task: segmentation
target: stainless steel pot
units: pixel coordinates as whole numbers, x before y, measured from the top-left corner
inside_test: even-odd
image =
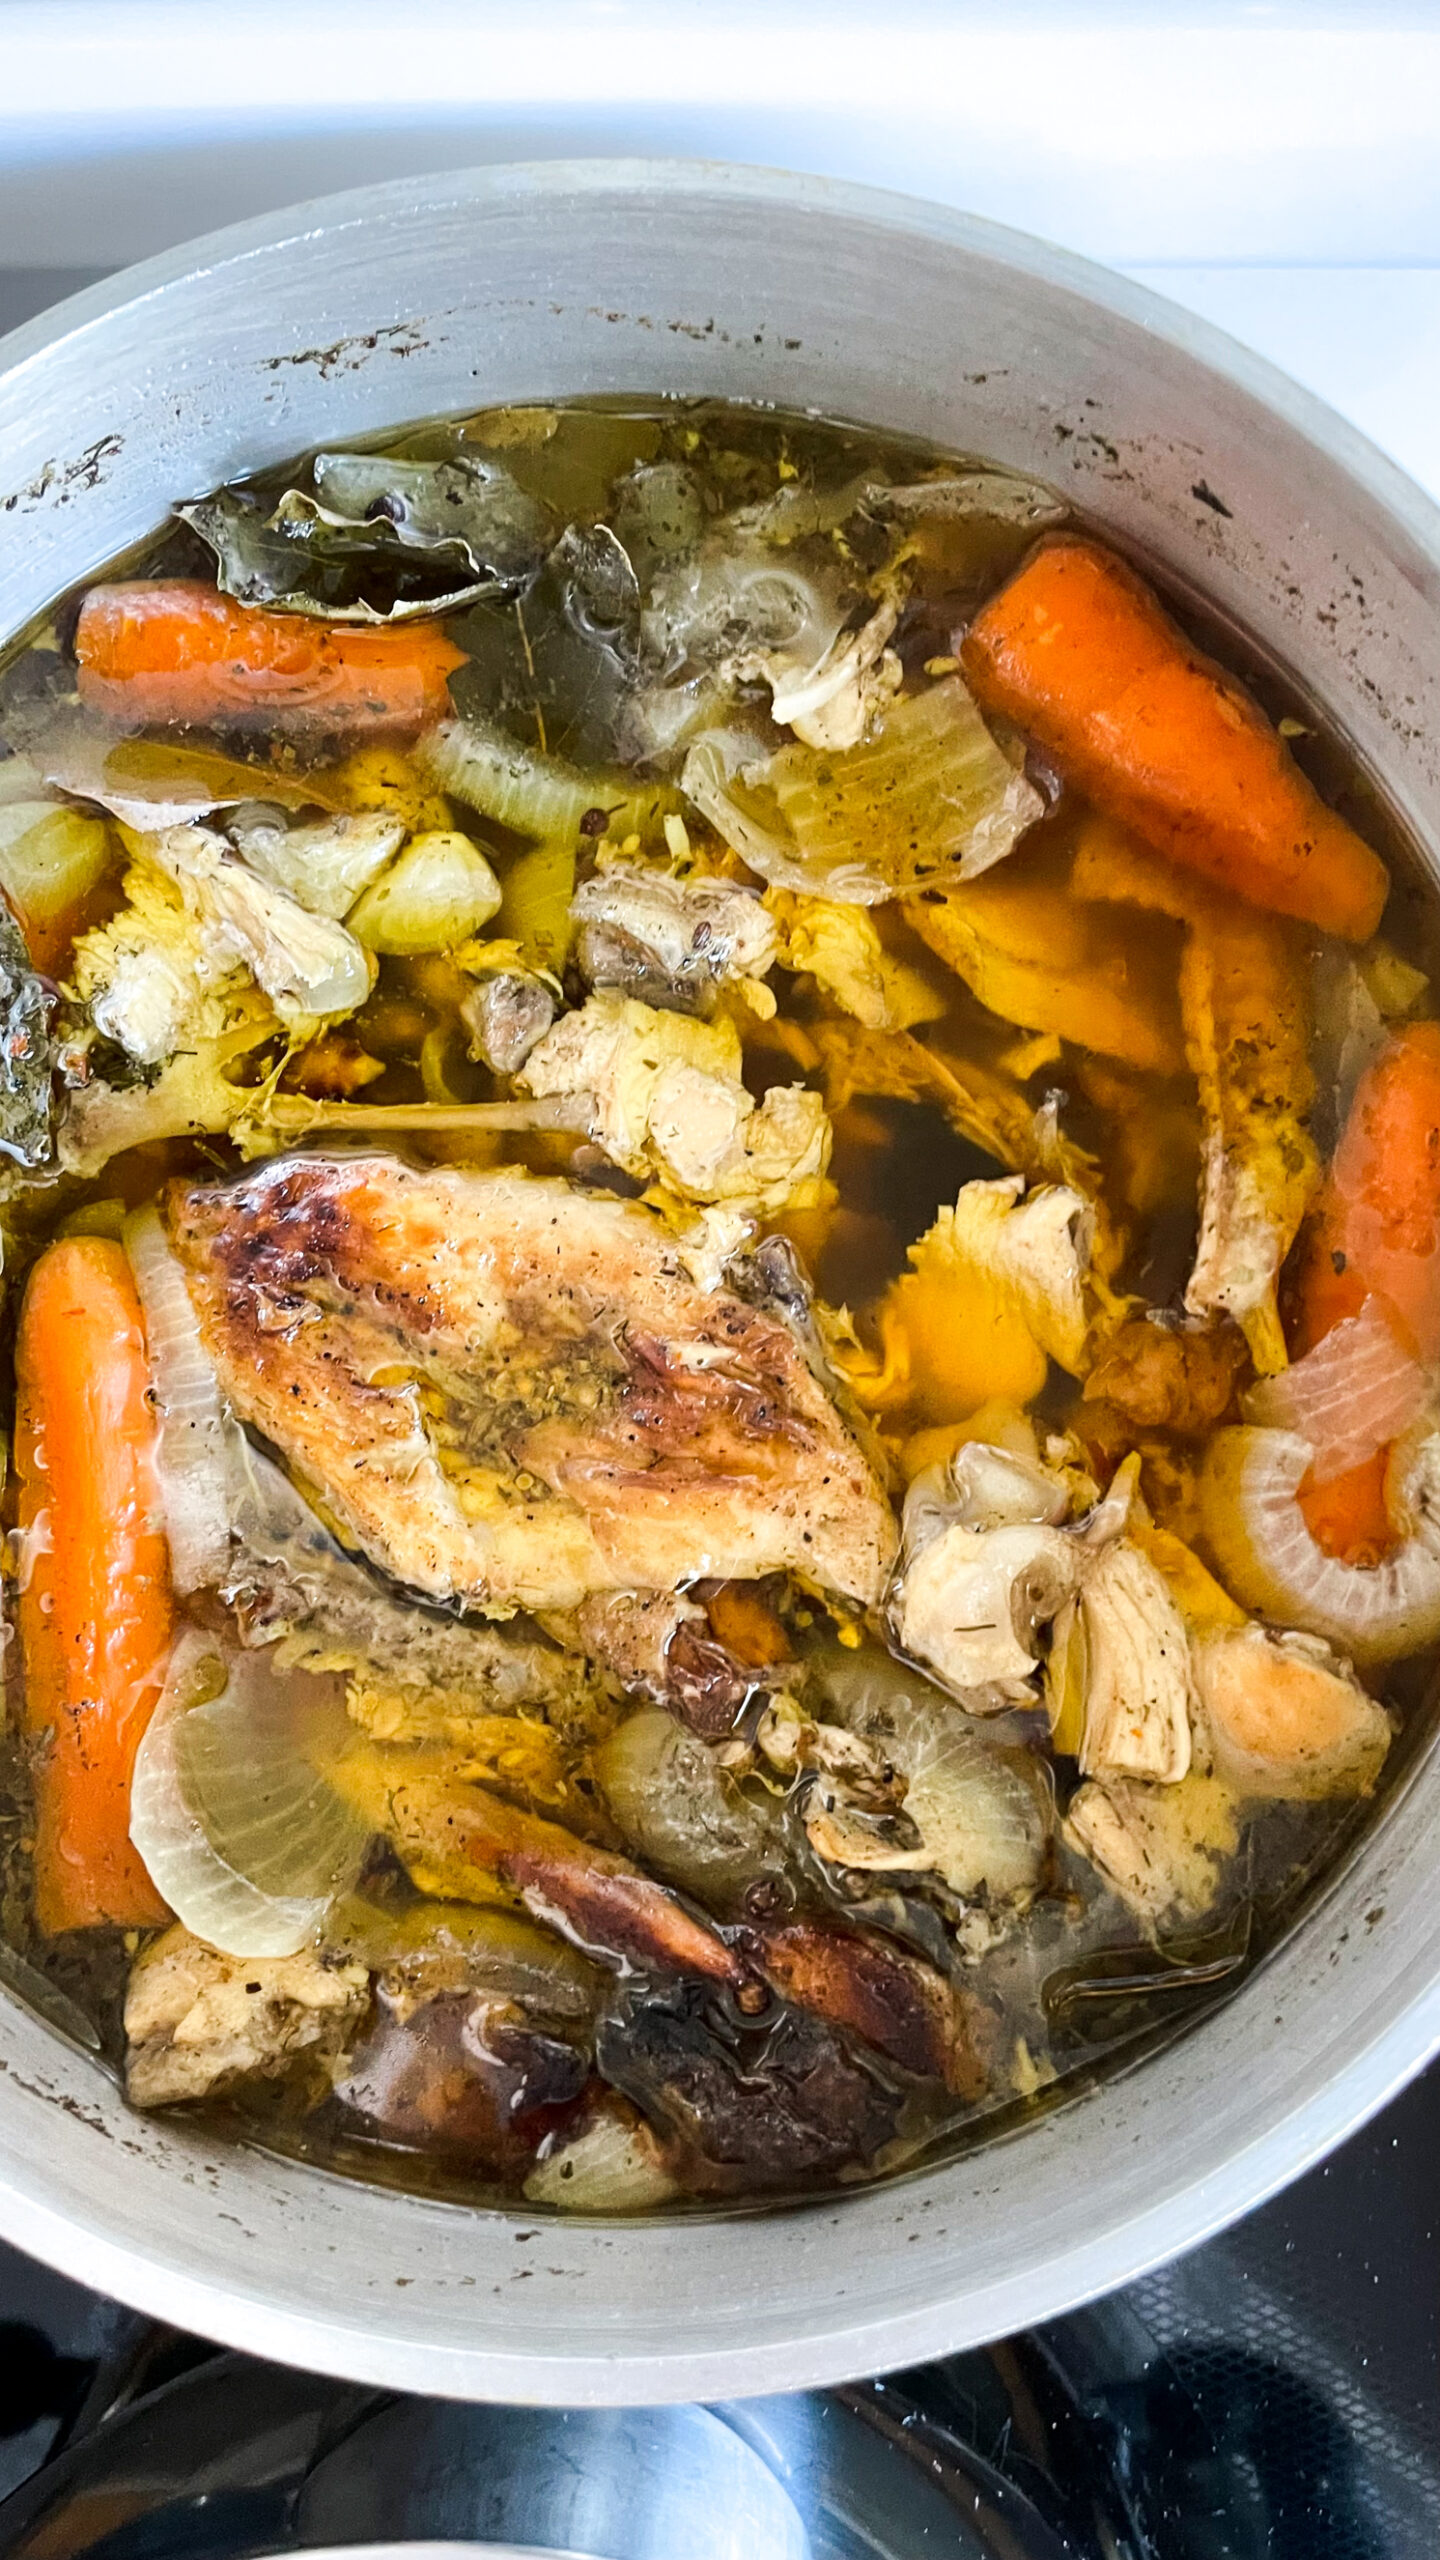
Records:
[[[0,632],[153,527],[172,500],[307,446],[431,412],[581,393],[723,393],[910,430],[1047,476],[1217,604],[1309,686],[1433,855],[1440,838],[1440,512],[1339,420],[1237,346],[1153,297],[1036,242],[908,200],[739,168],[605,162],[490,169],[363,190],[242,227],[142,267],[17,333],[0,351]],[[1383,2102],[1440,2044],[1440,1899],[1433,1886],[1440,1775],[1433,1749],[1292,1940],[1196,2033],[1014,2137],[909,2181],[787,2214],[628,2228],[459,2209],[361,2187],[129,2113],[103,2072],[16,2005],[0,2004],[0,2231],[74,2276],[168,2319],[259,2353],[421,2391],[535,2402],[650,2402],[795,2388],[923,2359],[1051,2315],[1197,2242],[1305,2167]]]

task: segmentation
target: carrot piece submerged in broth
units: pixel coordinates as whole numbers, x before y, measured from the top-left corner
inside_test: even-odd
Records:
[[[1354,941],[1367,941],[1378,925],[1390,884],[1381,858],[1318,796],[1272,725],[1233,678],[1190,644],[1146,584],[1117,555],[1089,539],[1060,535],[1046,540],[978,614],[961,648],[963,669],[982,708],[1011,718],[1104,813],[1129,825],[1153,849],[1250,901]]]
[[[412,735],[450,708],[446,679],[465,657],[435,623],[364,627],[245,607],[199,581],[139,581],[96,587],[84,599],[75,636],[81,702],[130,725],[177,724],[338,734]]]
[[[1426,1364],[1440,1357],[1440,1024],[1431,1021],[1409,1024],[1392,1037],[1360,1081],[1311,1222],[1304,1237],[1290,1299],[1290,1351],[1298,1359],[1374,1299],[1394,1325],[1397,1335]],[[1396,1543],[1385,1500],[1385,1451],[1326,1483],[1301,1487],[1300,1504],[1320,1545],[1348,1561],[1373,1560]]]
[[[37,1920],[46,1935],[99,1923],[138,1926],[167,1916],[129,1836],[130,1788],[136,1752],[161,1691],[174,1630],[167,1543],[158,1521],[153,1459],[157,1432],[140,1306],[124,1250],[106,1239],[79,1236],[53,1244],[35,1264],[23,1302],[16,1351],[19,1520],[26,1567],[18,1603],[27,1731],[36,1738],[34,1875]]]

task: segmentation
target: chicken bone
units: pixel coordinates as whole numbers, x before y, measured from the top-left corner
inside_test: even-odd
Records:
[[[591,987],[616,989],[665,1009],[710,1014],[722,985],[763,980],[775,960],[778,940],[773,919],[757,893],[732,882],[706,878],[680,879],[635,865],[616,863],[580,886],[570,912],[577,928],[576,962]]]
[[[216,831],[197,826],[174,826],[144,840],[144,850],[178,887],[186,906],[211,936],[218,959],[246,967],[285,1023],[293,1025],[358,1009],[369,995],[374,973],[371,958],[339,921],[309,913],[289,892],[251,872]]]
[[[801,1086],[772,1088],[758,1106],[746,1092],[678,1063],[666,1070],[657,1084],[651,1106],[649,1136],[660,1180],[682,1197],[697,1201],[745,1203],[763,1214],[777,1214],[787,1207],[816,1203],[832,1149],[831,1127],[820,1097]]]
[[[333,2058],[369,2000],[370,1976],[361,1964],[328,1962],[308,1949],[284,1958],[235,1958],[210,1949],[177,1923],[143,1950],[131,1973],[123,2015],[127,2041],[127,2093],[134,2104],[151,2108],[198,2098],[248,2077],[272,2078],[288,2070],[295,2054],[308,2051],[320,2065]]]
[[[732,1027],[655,1009],[618,993],[601,991],[556,1024],[529,1056],[516,1083],[534,1097],[568,1096],[588,1102],[589,1135],[622,1170],[637,1178],[656,1180],[678,1197],[701,1204],[731,1202],[768,1213],[815,1200],[830,1156],[831,1128],[820,1097],[801,1087],[775,1087],[758,1106],[740,1081],[740,1044]]]
[[[678,1723],[699,1736],[715,1739],[727,1736],[757,1685],[756,1675],[734,1659],[710,1634],[704,1610],[682,1592],[637,1591],[593,1594],[571,1613],[545,1613],[544,1626],[562,1644],[581,1653],[620,1683],[625,1692],[664,1707]]]
[[[752,1745],[731,1744],[726,1764],[758,1766],[788,1784],[799,1782],[799,1810],[810,1846],[826,1865],[862,1870],[918,1869],[929,1865],[917,1831],[900,1809],[906,1786],[899,1772],[877,1744],[844,1728],[809,1717],[787,1691],[773,1697],[757,1722]]]
[[[802,1818],[811,1849],[826,1865],[862,1874],[894,1874],[926,1879],[964,1907],[989,1913],[997,1924],[978,1941],[982,1949],[1003,1926],[1003,1918],[1026,1908],[1039,1882],[1053,1816],[1047,1775],[1028,1752],[992,1748],[946,1706],[896,1701],[889,1712],[890,1734],[847,1735],[879,1762],[880,1780],[856,1785],[844,1771],[842,1756],[830,1748],[823,1752],[831,1768],[817,1767],[804,1792]]]
[[[791,1693],[780,1692],[770,1702],[756,1727],[755,1750],[774,1772],[789,1780],[804,1774],[819,1774],[841,1782],[871,1811],[881,1812],[896,1806],[904,1792],[903,1779],[876,1744],[842,1727],[806,1716]]]
[[[500,1076],[516,1074],[553,1025],[557,1009],[555,994],[544,976],[520,967],[489,972],[461,999],[460,1016],[471,1036],[471,1054]]]
[[[1069,1599],[1078,1581],[1080,1556],[1076,1541],[1063,1530],[1040,1523],[1012,1523],[980,1531],[952,1522],[906,1560],[891,1602],[891,1623],[898,1643],[908,1655],[926,1664],[972,1713],[993,1713],[1006,1706],[1034,1704],[1033,1677],[1040,1665],[1040,1633]]]
[[[807,659],[803,652],[776,650],[753,661],[753,672],[762,675],[772,687],[772,718],[780,725],[788,725],[802,742],[817,749],[840,752],[858,745],[873,720],[902,688],[903,670],[899,657],[887,646],[900,615],[897,600],[887,597],[858,630],[838,632],[819,659]]]
[[[1199,1920],[1215,1905],[1239,1838],[1234,1795],[1216,1780],[1193,1770],[1182,1782],[1170,1787],[1133,1779],[1089,1780],[1078,1789],[1061,1829],[1066,1844],[1094,1867],[1117,1897],[1146,1925]]]
[[[1105,1495],[1077,1521],[1065,1521],[1073,1490],[1064,1473],[988,1443],[966,1442],[945,1466],[922,1470],[906,1495],[900,1558],[889,1601],[890,1624],[901,1650],[927,1667],[975,1715],[1012,1705],[1033,1706],[1046,1626],[1056,1621],[1128,1526],[1139,1460],[1126,1460]],[[1156,1576],[1166,1612],[1174,1607]]]
[[[824,1866],[847,1866],[866,1875],[928,1870],[934,1859],[903,1807],[904,1779],[879,1745],[865,1736],[807,1718],[792,1697],[782,1695],[771,1702],[756,1729],[756,1751],[779,1775],[802,1779],[798,1812],[813,1850]]]
[[[950,1216],[956,1258],[970,1263],[1018,1306],[1041,1349],[1073,1375],[1083,1370],[1089,1323],[1083,1291],[1090,1264],[1092,1216],[1088,1203],[1067,1184],[1046,1184],[1028,1189],[1023,1176],[1013,1175],[990,1181],[976,1180],[962,1186]]]
[[[1100,1554],[1086,1575],[1077,1603],[1084,1654],[1084,1727],[1078,1762],[1085,1777],[1132,1777],[1173,1784],[1184,1778],[1190,1766],[1193,1693],[1189,1636],[1163,1575],[1137,1544],[1120,1537]]]
[[[329,813],[319,820],[288,824],[284,808],[259,801],[237,807],[226,821],[226,832],[248,868],[310,912],[340,922],[403,845],[406,833],[405,821],[384,810]]]

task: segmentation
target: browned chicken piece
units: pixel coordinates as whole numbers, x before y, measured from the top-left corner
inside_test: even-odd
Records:
[[[1166,1430],[1184,1438],[1204,1438],[1231,1406],[1241,1374],[1249,1367],[1249,1352],[1243,1334],[1233,1325],[1160,1325],[1143,1318],[1124,1324],[1105,1347],[1085,1383],[1084,1398],[1109,1403],[1135,1430]]]
[[[747,1970],[737,1954],[661,1886],[628,1861],[453,1776],[443,1761],[419,1752],[355,1745],[334,1765],[333,1779],[361,1817],[387,1836],[421,1891],[441,1898],[480,1902],[510,1899],[590,1950],[648,1970],[672,1971],[731,1986],[741,1983]]]
[[[744,1705],[759,1685],[754,1670],[714,1638],[706,1612],[684,1592],[611,1592],[590,1597],[574,1612],[546,1613],[545,1626],[559,1641],[614,1677],[626,1692],[664,1707],[690,1731],[713,1740],[729,1733]]]
[[[344,1550],[282,1470],[253,1448],[246,1448],[243,1479],[230,1515],[237,1542],[219,1596],[235,1613],[246,1646],[275,1645],[283,1667],[347,1673],[360,1688],[389,1695],[396,1707],[387,1739],[436,1738],[435,1715],[449,1713],[466,1724],[516,1718],[533,1709],[578,1751],[612,1726],[617,1702],[616,1685],[590,1663],[509,1627],[417,1609],[387,1589],[355,1555]]]
[[[989,2014],[920,1959],[875,1935],[803,1920],[725,1937],[630,1861],[451,1776],[425,1754],[355,1746],[331,1773],[359,1814],[387,1835],[421,1891],[456,1900],[494,1900],[497,1890],[625,1975],[674,1976],[730,1993],[742,2015],[765,2016],[771,2004],[766,1990],[859,2039],[916,2075],[936,2078],[961,2096],[978,2096],[986,2078],[983,2023]]]
[[[798,2009],[775,2005],[749,2025],[716,2018],[715,2007],[686,1983],[639,1986],[622,2000],[621,2014],[601,2022],[596,2059],[605,2078],[641,2109],[658,2135],[663,2164],[683,2188],[702,2194],[789,2188],[805,2195],[816,2178],[870,2165],[901,2132],[905,2099],[819,2018]]]
[[[894,1519],[875,1472],[808,1365],[801,1342],[782,1316],[694,1278],[669,1228],[648,1208],[513,1171],[411,1168],[385,1157],[280,1159],[227,1186],[171,1186],[167,1221],[223,1391],[242,1420],[259,1427],[372,1561],[419,1592],[496,1611],[574,1609],[592,1592],[671,1589],[700,1575],[748,1580],[784,1569],[865,1605],[879,1600],[895,1545]]]
[[[878,1936],[807,1922],[793,1922],[767,1933],[760,1943],[759,1959],[770,1983],[792,2001],[855,2035],[916,2075],[940,2079],[955,2095],[974,2101],[988,2082],[987,2047],[994,2022],[981,2003],[920,1959]]]

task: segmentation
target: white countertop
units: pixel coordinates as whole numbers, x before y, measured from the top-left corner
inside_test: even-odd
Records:
[[[183,0],[0,0],[0,269],[95,271],[144,256],[223,222],[365,180],[497,159],[655,152],[777,163],[926,194],[1048,236],[1137,276],[1231,330],[1330,400],[1440,497],[1440,0],[940,0],[596,0],[229,0],[222,10]],[[12,284],[13,316],[46,298],[43,276]]]

